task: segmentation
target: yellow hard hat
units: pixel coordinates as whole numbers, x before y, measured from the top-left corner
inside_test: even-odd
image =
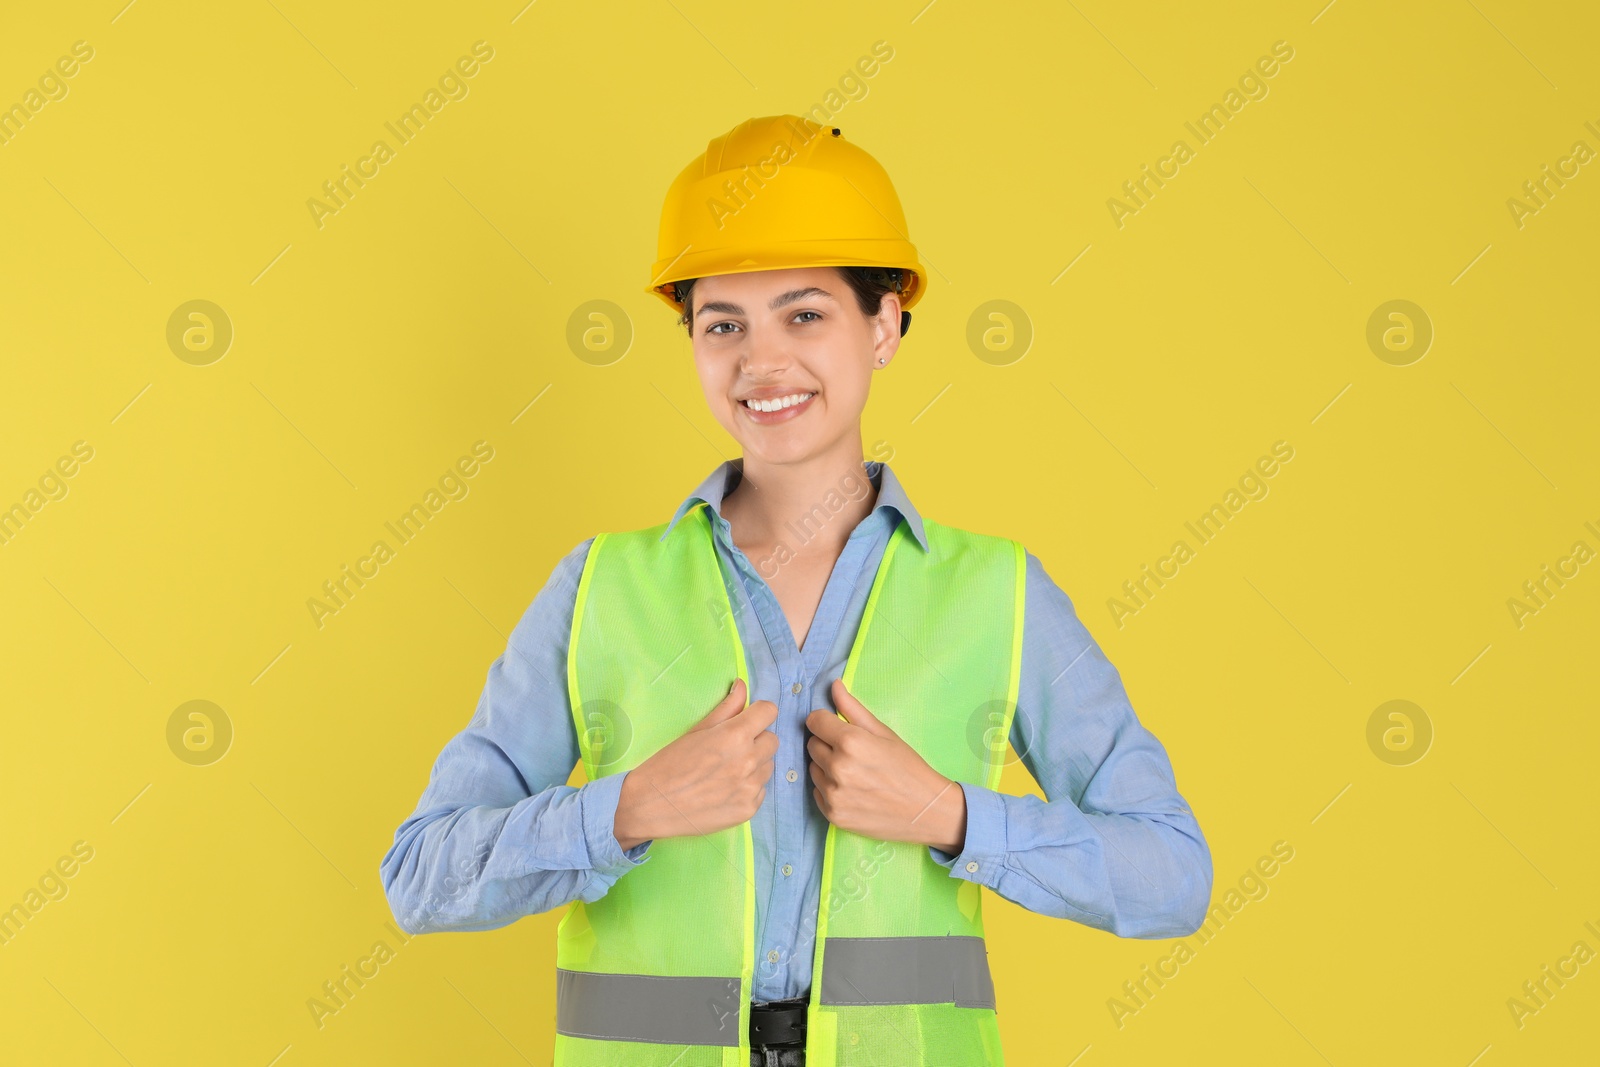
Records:
[[[749,119],[710,141],[705,152],[681,171],[668,190],[662,210],[656,259],[648,288],[681,314],[684,308],[671,283],[708,276],[813,266],[881,267],[898,272],[902,310],[912,308],[924,290],[927,276],[909,239],[902,206],[885,169],[869,154],[844,139],[840,130],[793,114]]]

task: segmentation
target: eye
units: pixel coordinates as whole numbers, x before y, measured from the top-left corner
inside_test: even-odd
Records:
[[[814,316],[819,320],[822,316],[818,313],[811,310],[804,310],[797,313],[796,317],[797,321],[800,315],[810,315]]]
[[[720,331],[716,328],[722,326],[734,326],[738,325],[730,321],[724,321],[722,322],[714,323],[706,328],[705,333],[713,335],[721,335],[726,331]]]

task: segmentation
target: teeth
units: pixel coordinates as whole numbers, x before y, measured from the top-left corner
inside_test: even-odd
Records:
[[[751,409],[766,412],[774,412],[801,403],[815,395],[811,392],[793,394],[768,400],[747,400],[743,402]]]

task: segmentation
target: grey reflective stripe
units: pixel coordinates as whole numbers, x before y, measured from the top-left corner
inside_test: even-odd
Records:
[[[738,1046],[740,1042],[741,983],[739,977],[683,977],[585,972],[557,968],[557,1031],[564,1035],[599,1039],[687,1045]]]
[[[825,938],[820,1003],[831,1005],[876,1005],[953,1003],[962,1007],[996,1008],[995,994],[982,937],[961,935],[951,936],[864,938]]]

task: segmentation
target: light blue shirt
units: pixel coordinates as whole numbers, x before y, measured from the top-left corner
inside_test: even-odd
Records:
[[[1118,674],[1077,617],[1070,600],[1028,553],[1020,688],[1010,744],[1049,798],[1011,795],[964,783],[968,827],[959,856],[928,845],[930,857],[956,877],[980,883],[1024,908],[1136,939],[1190,935],[1203,921],[1213,883],[1210,849],[1176,783],[1165,748],[1136,718]],[[650,856],[651,841],[623,851],[613,832],[622,772],[574,787],[565,784],[581,756],[566,687],[566,656],[573,608],[590,538],[562,558],[491,666],[473,719],[443,747],[414,813],[401,824],[379,870],[395,920],[409,933],[493,929],[581,898],[593,902]],[[779,746],[764,801],[753,819],[757,949],[752,1001],[759,1003],[809,994],[826,822],[812,795],[804,720],[814,708],[834,709],[829,685],[842,675],[882,553],[901,519],[926,551],[922,520],[890,468],[874,461],[863,465],[877,492],[874,509],[853,529],[828,581],[801,651],[773,593],[753,562],[733,542],[720,505],[742,475],[742,459],[723,463],[677,508],[672,525],[701,500],[708,502],[722,569],[750,672],[750,698],[776,704]]]

